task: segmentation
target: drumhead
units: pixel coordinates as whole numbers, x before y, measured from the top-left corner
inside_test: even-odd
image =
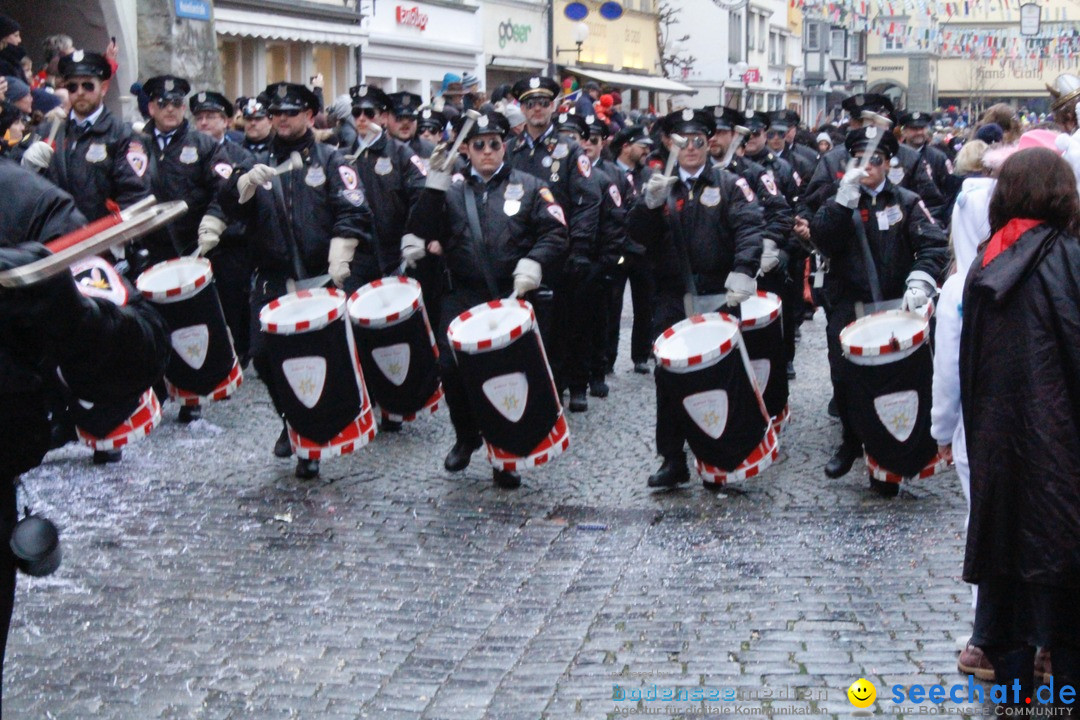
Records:
[[[739,328],[736,320],[727,314],[717,313],[706,313],[680,322],[667,329],[654,343],[654,352],[659,363],[666,369],[675,371],[684,370],[695,370],[714,363],[726,356],[734,347]]]
[[[348,308],[349,315],[353,322],[365,327],[384,327],[396,324],[409,317],[420,308],[422,293],[420,284],[413,279],[402,276],[395,276],[376,280],[358,289],[349,299]]]
[[[782,302],[777,294],[759,291],[740,305],[742,328],[747,329],[764,327],[770,324],[780,316]]]
[[[160,303],[172,303],[187,299],[202,289],[213,277],[210,261],[204,258],[181,257],[156,264],[142,273],[136,280],[136,287],[145,298]]]
[[[347,298],[344,292],[333,288],[320,288],[309,290],[303,290],[288,294],[272,301],[262,308],[259,314],[259,318],[262,330],[270,334],[287,335],[313,331],[323,328],[344,315],[346,307]]]
[[[532,330],[535,324],[535,316],[530,304],[521,300],[498,300],[476,306],[458,316],[449,325],[447,335],[454,350],[472,353],[484,352],[505,347],[524,334]]]
[[[891,310],[873,314],[854,321],[840,332],[840,343],[845,357],[853,363],[863,365],[879,365],[897,361],[914,353],[928,338],[929,319],[921,314],[902,310]]]

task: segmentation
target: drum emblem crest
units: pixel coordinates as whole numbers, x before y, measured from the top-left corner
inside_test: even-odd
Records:
[[[528,397],[528,382],[524,373],[518,372],[492,378],[483,383],[482,388],[486,397],[499,413],[512,423],[518,422],[523,417]]]
[[[319,356],[305,356],[307,357],[292,358],[282,362],[282,370],[289,385],[300,402],[309,409],[313,408],[318,402],[323,392],[326,376],[326,359]]]
[[[881,396],[874,399],[874,405],[876,413],[889,433],[901,443],[906,441],[912,433],[916,422],[919,402],[917,390],[908,390]]]
[[[723,390],[711,390],[688,396],[683,400],[683,404],[688,414],[704,433],[714,439],[718,439],[724,432],[728,418],[728,393]]]
[[[209,332],[206,324],[199,325],[182,328],[171,333],[171,345],[178,356],[186,363],[195,370],[199,370],[204,364],[209,347]]]
[[[380,370],[394,386],[401,386],[406,380],[409,369],[411,354],[411,349],[409,343],[400,343],[393,345],[376,348],[371,351],[372,357]]]
[[[752,360],[750,364],[754,372],[755,378],[759,392],[764,393],[766,389],[770,376],[771,370],[771,364],[769,360],[765,359]]]

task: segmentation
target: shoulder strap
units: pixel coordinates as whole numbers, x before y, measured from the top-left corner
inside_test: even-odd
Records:
[[[487,246],[479,219],[475,194],[467,179],[463,184],[466,213],[471,231],[476,241],[476,248],[481,257],[478,258],[481,271],[488,289],[493,299],[499,298],[499,294],[497,286],[491,274],[488,261]]]

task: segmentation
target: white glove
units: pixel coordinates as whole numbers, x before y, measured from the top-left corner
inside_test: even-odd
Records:
[[[428,172],[425,183],[426,188],[445,192],[450,186],[452,177],[453,163],[449,153],[450,146],[443,141],[437,145],[428,161]]]
[[[204,256],[218,245],[222,234],[226,228],[226,223],[222,220],[209,214],[205,214],[201,221],[198,230],[198,256]]]
[[[358,239],[334,237],[331,241],[328,257],[328,271],[335,285],[339,288],[343,288],[345,280],[350,276],[350,265],[358,245]]]
[[[779,250],[774,240],[767,238],[763,242],[763,250],[760,263],[761,273],[764,274],[769,273],[779,265]]]
[[[907,289],[902,300],[901,309],[908,311],[915,311],[927,305],[936,291],[936,285],[929,274],[921,271],[914,271],[906,278],[906,285]]]
[[[1064,133],[1060,134],[1056,139],[1057,148],[1063,152],[1063,157],[1072,169],[1079,185],[1080,183],[1080,128],[1071,137]]]
[[[44,115],[44,121],[53,122],[65,122],[69,116],[69,111],[64,110],[62,106],[57,106]]]
[[[39,140],[31,144],[26,150],[23,156],[21,163],[24,168],[39,172],[43,172],[47,170],[50,165],[53,155],[53,150],[48,143]]]
[[[677,175],[665,176],[658,173],[651,176],[644,186],[644,201],[648,209],[656,209],[663,205],[666,201],[671,190],[678,181]]]
[[[517,263],[513,272],[514,282],[514,290],[516,297],[522,297],[529,292],[538,288],[540,284],[542,275],[542,270],[539,263],[528,258],[522,258]]]
[[[421,238],[411,233],[403,236],[400,243],[401,255],[408,268],[414,268],[417,262],[425,256],[426,252],[426,242]]]
[[[268,165],[262,164],[256,164],[251,170],[238,177],[237,186],[239,193],[239,203],[244,204],[253,198],[258,187],[270,182],[274,175],[274,169]]]
[[[861,179],[867,177],[868,173],[860,168],[856,167],[848,170],[841,180],[839,188],[836,197],[836,202],[841,205],[850,209],[854,209],[858,207],[860,192],[860,183]]]
[[[757,287],[755,279],[742,273],[736,272],[730,272],[725,281],[725,287],[727,291],[726,300],[728,306],[737,306],[755,294]]]

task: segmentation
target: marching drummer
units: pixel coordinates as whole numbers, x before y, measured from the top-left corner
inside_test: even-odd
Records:
[[[209,207],[226,179],[214,169],[223,163],[229,165],[229,159],[212,138],[194,130],[185,117],[185,99],[190,92],[190,84],[185,79],[170,75],[152,77],[142,85],[150,100],[148,104],[151,120],[146,127],[141,141],[149,152],[149,175],[153,193],[159,201],[184,200],[188,205],[188,212],[165,229],[171,243],[164,240],[146,243],[151,264],[194,252],[198,246],[200,232],[219,227],[224,219],[219,210]]]
[[[282,82],[271,85],[264,91],[275,132],[265,163],[236,167],[229,182],[219,198],[226,213],[262,230],[251,237],[254,272],[251,298],[252,324],[251,354],[254,367],[265,382],[277,413],[283,415],[278,393],[272,382],[258,318],[259,311],[270,301],[291,291],[296,281],[328,274],[335,285],[351,293],[361,285],[361,277],[371,278],[377,270],[372,253],[371,215],[358,175],[338,150],[317,142],[310,126],[320,104],[315,94],[303,85]],[[306,480],[318,476],[319,461],[298,459],[296,476]],[[287,458],[293,453],[285,426],[274,447],[274,455]],[[293,153],[299,153],[303,166],[280,172],[271,166],[288,162]]]
[[[686,317],[683,295],[694,289],[700,295],[726,293],[726,304],[736,306],[754,294],[762,251],[763,220],[761,207],[746,179],[709,164],[708,139],[717,128],[712,114],[699,110],[684,109],[667,115],[663,121],[669,133],[684,136],[688,144],[678,151],[677,171],[669,176],[657,172],[645,183],[641,199],[630,212],[628,226],[631,237],[644,245],[653,264],[657,291],[654,314],[654,336]],[[656,433],[658,453],[664,458],[660,469],[648,479],[648,487],[669,488],[690,481],[684,448],[686,435],[679,422],[676,410],[657,382],[657,410]]]
[[[398,91],[387,96],[390,101],[389,128],[390,134],[396,139],[407,146],[421,159],[429,158],[434,149],[434,143],[419,137],[417,120],[422,102],[421,96],[407,91]]]
[[[566,217],[551,191],[533,176],[511,168],[505,161],[509,124],[501,113],[485,112],[464,138],[469,161],[468,176],[451,178],[449,171],[437,170],[445,148],[437,148],[424,192],[413,216],[422,216],[426,226],[422,230],[419,217],[409,225],[431,242],[427,248],[443,254],[450,276],[450,291],[444,299],[443,312],[436,335],[439,345],[443,387],[457,438],[446,458],[443,466],[450,472],[463,471],[482,442],[477,420],[447,340],[447,327],[455,317],[477,304],[512,295],[523,298],[538,288],[545,274],[557,271],[567,244]],[[495,469],[493,479],[498,486],[513,489],[521,484],[517,473]],[[414,262],[424,256],[425,247],[405,246],[402,251],[407,261]]]
[[[879,283],[881,299],[902,298],[904,309],[919,309],[926,305],[937,291],[936,281],[948,261],[949,254],[946,236],[919,195],[894,184],[887,177],[889,162],[898,151],[898,143],[892,133],[876,127],[866,127],[848,133],[844,150],[860,162],[872,139],[880,142],[865,168],[854,167],[846,172],[836,193],[818,211],[811,222],[811,232],[818,247],[829,259],[832,268],[825,278],[825,293],[830,309],[827,321],[828,350],[833,387],[843,429],[842,442],[825,467],[826,476],[836,478],[845,475],[862,451],[862,444],[847,407],[846,395],[848,391],[839,339],[840,331],[856,319],[856,303],[874,301],[872,283]],[[867,269],[864,261],[864,240],[875,266]]]

